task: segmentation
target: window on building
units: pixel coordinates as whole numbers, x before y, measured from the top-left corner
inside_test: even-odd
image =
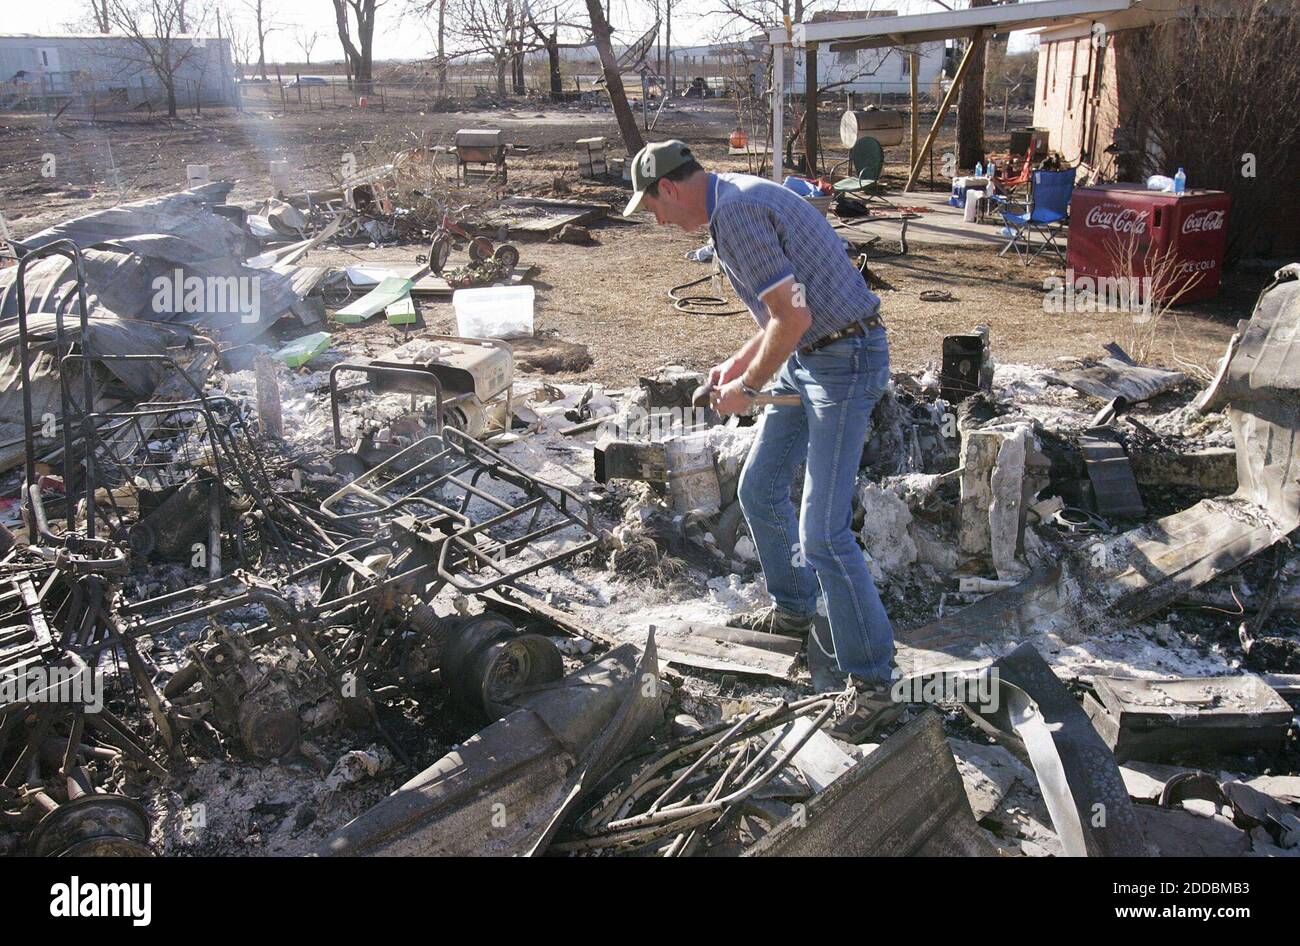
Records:
[[[837,53],[837,61],[839,64],[856,66],[858,63],[858,57],[859,55],[857,50],[845,50]]]

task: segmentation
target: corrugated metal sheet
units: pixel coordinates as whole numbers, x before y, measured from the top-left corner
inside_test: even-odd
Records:
[[[228,342],[246,342],[263,333],[299,301],[290,276],[270,270],[251,269],[229,256],[208,256],[183,238],[165,235],[125,238],[82,252],[88,291],[98,305],[119,316],[137,320],[184,323],[220,335]],[[28,312],[52,312],[67,299],[75,297],[73,265],[66,258],[54,257],[36,262],[27,272]],[[227,295],[205,291],[198,305],[169,291],[173,283],[185,284],[195,276],[210,290],[215,279],[241,293],[256,306],[250,311]],[[18,310],[15,268],[0,272],[0,323],[13,321]]]
[[[1213,395],[1215,403],[1227,402],[1237,454],[1238,489],[1231,497],[1210,499],[1126,534],[1111,544],[1112,560],[1127,563],[1123,571],[1109,581],[1107,590],[1116,597],[1119,611],[1139,619],[1278,541],[1300,525],[1300,365],[1296,358],[1296,337],[1300,330],[1300,282],[1293,278],[1264,292],[1228,365],[1222,385]]]
[[[244,259],[258,252],[257,244],[234,223],[212,210],[213,205],[224,203],[234,185],[230,182],[213,182],[189,190],[144,199],[93,212],[58,224],[19,241],[29,250],[39,248],[61,239],[70,239],[82,249],[104,242],[148,234],[168,234],[185,238],[196,246],[205,248],[209,257],[223,256]]]

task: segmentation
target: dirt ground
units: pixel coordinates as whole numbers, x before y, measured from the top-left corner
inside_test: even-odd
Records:
[[[576,179],[573,141],[596,134],[619,140],[611,112],[521,105],[513,109],[425,113],[349,109],[285,114],[227,110],[176,120],[51,121],[44,116],[6,115],[0,128],[0,211],[16,239],[88,210],[179,188],[189,163],[207,163],[213,178],[238,181],[230,200],[252,204],[267,194],[269,161],[287,159],[304,188],[326,186],[349,153],[362,168],[382,161],[403,147],[448,143],[457,127],[500,127],[531,153],[510,158],[510,192],[552,195],[566,190],[573,198],[605,200],[618,208],[628,191]],[[871,269],[889,287],[880,290],[896,369],[914,370],[937,361],[942,335],[987,324],[998,361],[1045,365],[1060,357],[1094,356],[1107,341],[1139,349],[1152,364],[1212,370],[1237,320],[1247,317],[1265,278],[1261,273],[1230,272],[1216,301],[1181,308],[1156,325],[1134,323],[1127,314],[1050,314],[1044,311],[1044,280],[1060,269],[998,258],[991,249],[929,246],[912,243],[905,257],[889,245],[872,254]],[[592,228],[595,245],[524,243],[523,263],[537,265],[536,332],[589,346],[594,365],[580,377],[620,385],[663,363],[705,368],[727,356],[754,328],[749,316],[692,316],[675,312],[667,296],[669,288],[707,274],[709,266],[685,260],[684,253],[704,242],[702,236],[659,227],[646,215],[630,222],[614,216]],[[706,164],[715,169],[747,170],[745,159],[726,157],[726,138],[735,125],[734,106],[724,102],[698,102],[666,110],[649,139],[680,137],[692,143]],[[390,261],[407,267],[424,248],[413,244],[314,251],[310,262]],[[823,142],[833,161],[844,156],[835,131],[839,114],[826,108],[820,118]],[[904,147],[888,149],[885,178],[897,196],[906,171]],[[452,323],[449,302],[423,305],[423,324],[447,331]],[[923,302],[921,291],[947,289],[956,301]],[[350,331],[396,334],[383,324]],[[990,134],[991,150],[1006,138]]]

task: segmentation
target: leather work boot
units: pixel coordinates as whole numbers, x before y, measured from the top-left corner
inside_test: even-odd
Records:
[[[797,615],[782,609],[775,605],[770,605],[752,612],[743,614],[732,620],[730,625],[775,634],[805,641],[813,625],[813,617]]]
[[[907,708],[907,703],[893,699],[890,683],[870,683],[850,677],[855,697],[844,716],[834,723],[828,731],[829,735],[846,742],[858,744],[869,739],[885,726],[899,719]]]

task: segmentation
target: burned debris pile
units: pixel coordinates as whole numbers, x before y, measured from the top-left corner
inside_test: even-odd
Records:
[[[1114,348],[1089,365],[996,366],[987,329],[946,339],[938,368],[893,378],[862,455],[853,524],[898,630],[896,698],[909,711],[873,743],[847,744],[830,733],[855,699],[825,648],[741,626],[735,617],[767,596],[736,494],[756,418],[722,418],[698,404],[699,372],[667,365],[621,391],[518,374],[530,346],[513,343],[508,303],[498,332],[413,331],[424,305],[451,292],[437,240],[468,243],[508,291],[525,279],[499,240],[464,233],[418,193],[423,156],[413,150],[331,192],[294,193],[287,185],[252,211],[225,203],[231,186],[215,183],[70,220],[16,246],[16,264],[0,271],[0,852],[46,855],[182,853],[636,855],[940,854],[1105,856],[1198,851],[1291,855],[1300,849],[1294,700],[1300,691],[1294,530],[1300,525],[1292,338],[1300,321],[1300,280],[1284,270],[1238,333],[1212,386],[1136,363]],[[307,263],[326,240],[431,240],[426,260],[405,273]],[[533,214],[541,233],[585,211],[517,200],[497,213]],[[355,327],[382,313],[404,340],[391,346]]]

